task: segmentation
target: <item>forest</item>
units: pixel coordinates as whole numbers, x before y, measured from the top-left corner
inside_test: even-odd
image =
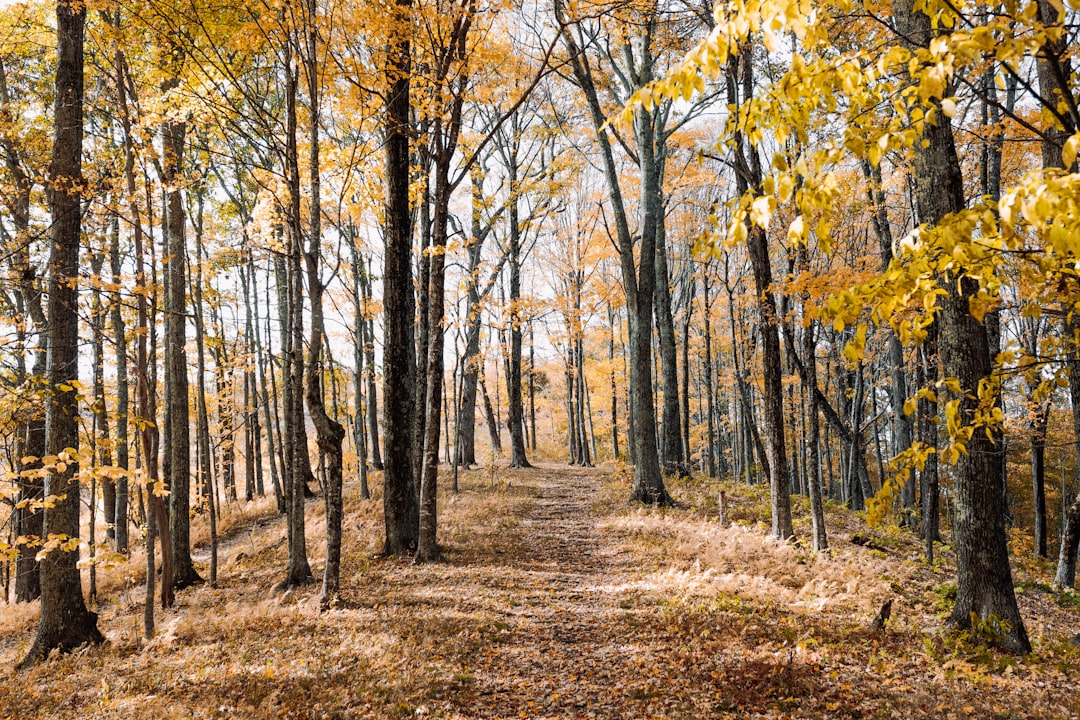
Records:
[[[1068,717],[1080,714],[1080,599],[1075,588],[1080,526],[1080,89],[1077,0],[355,0],[14,0],[0,3],[0,615],[0,718],[67,717]]]

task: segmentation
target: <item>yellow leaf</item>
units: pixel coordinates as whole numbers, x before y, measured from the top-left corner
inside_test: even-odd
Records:
[[[1062,153],[1062,159],[1064,167],[1068,170],[1072,167],[1075,162],[1080,146],[1080,133],[1076,133],[1065,142]]]

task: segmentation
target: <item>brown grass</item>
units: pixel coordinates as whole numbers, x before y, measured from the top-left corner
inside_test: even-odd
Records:
[[[1046,590],[1046,564],[1018,562],[1021,602],[1037,652],[1019,661],[984,648],[975,640],[941,629],[952,571],[947,558],[932,570],[918,560],[918,540],[898,528],[869,532],[857,514],[829,508],[831,551],[828,556],[766,538],[767,498],[762,488],[726,484],[734,525],[721,529],[715,515],[717,484],[698,479],[671,484],[682,508],[658,509],[628,505],[626,470],[615,466],[593,471],[549,466],[523,471],[487,467],[463,473],[461,493],[440,496],[440,536],[445,562],[426,566],[377,556],[382,540],[382,498],[363,501],[347,488],[341,601],[327,612],[318,611],[318,585],[281,595],[270,591],[285,567],[284,526],[268,500],[224,515],[219,587],[200,586],[179,593],[177,608],[158,612],[158,634],[149,644],[141,636],[142,596],[137,552],[127,567],[103,572],[100,624],[109,644],[59,657],[21,675],[9,670],[30,645],[37,606],[2,606],[0,629],[0,718],[380,718],[413,717],[478,718],[952,717],[959,718],[1065,718],[1080,713],[1074,692],[1080,653],[1066,643],[1080,617],[1070,598]],[[325,531],[321,498],[308,502],[308,549],[318,577]],[[866,627],[885,598],[894,598],[893,619],[885,632],[871,633]],[[883,551],[851,543],[853,533],[870,534]],[[797,501],[798,532],[807,535],[805,508]],[[195,519],[195,538],[205,541],[204,517]]]

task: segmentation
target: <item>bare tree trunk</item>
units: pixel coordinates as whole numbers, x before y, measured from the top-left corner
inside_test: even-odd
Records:
[[[954,468],[954,531],[957,559],[957,602],[949,621],[962,629],[972,626],[972,618],[1002,620],[1008,625],[1000,644],[1013,651],[1026,654],[1031,648],[1016,602],[1006,542],[1002,466],[998,455],[1004,448],[986,433],[976,429]],[[977,384],[994,373],[986,328],[970,314],[969,300],[977,291],[976,280],[945,275],[941,283],[949,295],[939,299],[940,350],[944,375],[960,382],[958,418],[964,424],[972,423],[977,407]],[[948,118],[938,109],[937,124],[925,126],[914,148],[914,169],[920,221],[932,227],[947,215],[965,208],[963,180]],[[912,0],[894,0],[892,7],[896,27],[910,49],[928,48],[934,34],[929,16],[916,9]]]
[[[394,14],[403,27],[391,38],[387,72],[390,89],[387,99],[386,130],[386,180],[384,288],[384,365],[385,452],[384,495],[385,538],[384,552],[390,555],[408,556],[415,550],[419,527],[418,500],[414,491],[412,426],[415,396],[412,385],[413,323],[415,308],[412,292],[411,263],[411,226],[409,200],[410,163],[409,148],[410,120],[410,29],[406,21],[411,13],[412,0],[395,0]]]
[[[703,310],[704,354],[703,370],[707,410],[706,424],[707,428],[706,449],[706,465],[708,477],[713,478],[717,476],[718,465],[716,455],[717,442],[714,421],[715,412],[714,403],[713,372],[711,322],[711,305],[709,281],[709,263],[703,266],[702,278]]]
[[[510,153],[510,161],[507,165],[510,199],[508,236],[509,254],[510,348],[507,371],[508,422],[511,445],[511,467],[519,468],[532,467],[527,458],[523,429],[524,415],[521,379],[522,339],[521,283],[520,279],[521,263],[521,230],[519,221],[517,164],[517,139],[515,135]]]
[[[286,440],[288,551],[288,557],[285,577],[275,588],[282,591],[314,582],[307,556],[304,493],[311,472],[306,437],[304,414],[303,300],[301,203],[297,133],[297,97],[298,71],[289,40],[285,59],[286,85],[286,169],[288,189],[288,205],[286,213],[288,247],[286,260],[287,314],[287,339],[284,351],[285,367],[283,383],[285,400],[284,433]]]
[[[49,353],[47,380],[51,393],[46,410],[47,452],[58,456],[78,447],[77,388],[70,383],[78,377],[78,340],[77,285],[81,226],[80,203],[83,108],[83,58],[85,9],[60,2],[57,6],[58,55],[54,125],[55,138],[50,174],[54,187],[52,194],[52,246],[49,265],[48,323]],[[86,643],[99,643],[105,641],[97,626],[97,616],[86,609],[82,593],[77,551],[52,550],[41,561],[41,615],[36,639],[20,667],[29,667],[46,658],[52,649],[67,651]],[[74,456],[67,467],[54,466],[45,479],[45,495],[58,498],[44,513],[44,532],[77,538],[79,534],[79,493]]]
[[[1080,545],[1080,492],[1066,510],[1065,526],[1061,537],[1055,583],[1059,588],[1075,587],[1077,556]],[[1080,340],[1080,320],[1074,315],[1069,318],[1067,326],[1069,390],[1074,436],[1080,439],[1080,349],[1077,344]],[[1080,443],[1077,444],[1077,454],[1080,458]]]
[[[762,354],[764,381],[764,417],[768,448],[772,519],[772,535],[786,540],[794,535],[791,516],[790,490],[784,433],[783,394],[780,346],[777,311],[772,287],[773,283],[767,237],[763,229],[755,225],[748,231],[747,246],[753,270],[761,324]],[[757,150],[745,142],[740,134],[736,134],[737,185],[740,195],[760,187],[763,175]],[[728,99],[729,105],[736,105],[739,98],[737,88],[741,83],[743,100],[748,101],[752,94],[753,83],[751,53],[746,52],[731,58],[727,77]]]
[[[162,141],[164,150],[162,180],[168,189],[166,193],[165,284],[165,376],[166,416],[164,444],[163,473],[169,495],[169,518],[168,530],[173,550],[175,589],[183,589],[202,581],[192,562],[190,544],[190,442],[186,339],[186,223],[180,184],[186,138],[186,121],[168,119],[162,126]]]
[[[129,407],[129,390],[126,328],[119,297],[122,286],[118,228],[113,234],[110,249],[110,261],[111,279],[117,290],[112,302],[110,322],[114,336],[116,384],[116,423],[115,438],[116,466],[126,472],[129,468],[128,421]],[[128,523],[129,487],[127,474],[121,474],[117,477],[114,511],[112,515],[114,546],[119,553],[127,553],[129,540]]]
[[[318,272],[321,255],[321,203],[319,117],[319,79],[317,33],[317,0],[307,0],[306,55],[304,64],[308,83],[310,135],[309,142],[309,189],[310,195],[308,247],[305,257],[310,298],[311,333],[305,392],[309,413],[316,430],[318,446],[325,456],[326,475],[324,498],[326,517],[326,556],[320,600],[321,607],[328,607],[337,597],[340,581],[343,505],[343,444],[345,429],[339,422],[328,415],[323,396],[323,353],[326,342],[322,299],[326,287]]]
[[[601,107],[589,62],[574,32],[576,28],[567,22],[563,0],[556,0],[555,14],[563,28],[562,37],[568,51],[573,76],[587,103],[601,155],[615,223],[619,249],[620,265],[630,324],[630,377],[631,409],[635,473],[630,499],[649,504],[669,504],[673,502],[664,485],[660,470],[656,436],[656,415],[652,392],[651,349],[653,306],[656,278],[657,228],[661,211],[658,189],[648,186],[659,179],[653,142],[656,130],[652,114],[640,109],[634,122],[639,147],[642,184],[642,217],[640,242],[636,244],[630,231],[604,113]],[[637,79],[643,84],[653,79],[648,47],[652,41],[652,27],[642,27],[639,39],[646,48]]]

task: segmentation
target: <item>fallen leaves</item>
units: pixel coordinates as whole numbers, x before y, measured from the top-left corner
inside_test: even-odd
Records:
[[[739,488],[728,489],[737,511],[733,528],[719,528],[694,493],[715,497],[714,487],[676,486],[690,510],[629,509],[608,471],[552,467],[513,472],[513,488],[486,488],[481,477],[464,476],[464,492],[442,507],[446,562],[423,566],[375,557],[381,503],[349,498],[346,528],[361,528],[344,547],[343,577],[349,578],[336,608],[319,613],[314,589],[283,599],[268,592],[284,559],[280,521],[263,522],[226,545],[220,589],[201,587],[180,593],[181,607],[159,617],[161,633],[148,647],[137,640],[140,608],[116,588],[100,610],[111,645],[58,658],[17,678],[0,682],[0,717],[247,718],[659,718],[1066,717],[1078,711],[1074,694],[1056,690],[1075,686],[1077,650],[1066,643],[1040,646],[1041,655],[1001,671],[943,633],[924,638],[920,628],[936,624],[926,596],[945,576],[906,561],[903,543],[886,555],[846,543],[829,559],[811,557],[804,548],[773,541],[743,517],[754,504]],[[5,617],[0,638],[1,661],[9,665],[30,639],[33,614],[17,606],[18,624]],[[884,594],[899,595],[892,622],[883,633],[864,631]],[[309,506],[318,528],[321,502]],[[1065,612],[1051,602],[1045,611]],[[848,520],[834,511],[837,526]]]

